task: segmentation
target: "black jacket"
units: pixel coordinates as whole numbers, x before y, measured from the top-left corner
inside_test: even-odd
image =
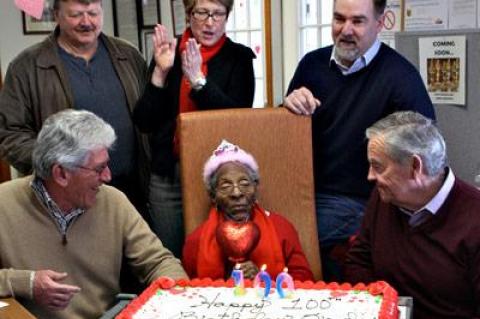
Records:
[[[150,140],[152,156],[152,172],[158,175],[167,176],[171,174],[177,159],[173,153],[173,139],[175,131],[176,119],[179,112],[179,95],[182,76],[181,60],[177,45],[177,52],[173,66],[167,77],[165,86],[161,88],[156,87],[150,83],[146,85],[144,93],[137,103],[134,112],[134,122],[142,132],[150,134]],[[208,67],[207,84],[199,91],[191,91],[191,97],[196,103],[199,110],[252,107],[255,88],[255,81],[252,61],[255,56],[251,49],[240,44],[234,42],[227,38],[224,45],[216,55],[207,63]],[[150,79],[155,65],[152,60],[149,70],[147,79]]]

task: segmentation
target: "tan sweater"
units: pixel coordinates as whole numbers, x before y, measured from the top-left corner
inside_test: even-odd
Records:
[[[97,203],[74,221],[67,230],[67,243],[62,245],[62,237],[53,219],[37,198],[29,186],[32,176],[0,184],[0,297],[15,296],[27,309],[40,318],[69,318],[97,318],[112,305],[115,296],[119,291],[119,276],[123,255],[127,258],[128,262],[143,283],[148,284],[160,276],[169,276],[173,278],[184,278],[186,275],[178,260],[165,248],[122,193],[110,186],[102,186],[97,196]],[[31,298],[30,277],[31,271],[46,269],[69,273],[64,283],[80,286],[82,290],[72,300],[66,310],[58,312],[50,312],[36,305]]]

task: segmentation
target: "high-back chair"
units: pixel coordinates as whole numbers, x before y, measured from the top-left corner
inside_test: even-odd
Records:
[[[205,162],[223,139],[237,145],[254,156],[259,165],[260,182],[258,193],[259,203],[267,210],[278,212],[289,220],[297,230],[302,246],[316,279],[321,279],[321,267],[315,214],[311,132],[311,121],[309,117],[294,115],[282,108],[266,108],[262,109],[232,109],[181,113],[178,120],[178,128],[180,143],[181,172],[185,231],[187,236],[207,218],[211,202],[202,180],[202,172]]]

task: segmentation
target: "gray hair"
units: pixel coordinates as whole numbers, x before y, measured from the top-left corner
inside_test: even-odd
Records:
[[[377,122],[366,130],[366,138],[371,139],[380,136],[383,138],[386,145],[385,151],[391,159],[400,164],[404,164],[414,155],[419,156],[422,160],[427,175],[434,176],[441,173],[447,164],[446,145],[442,136],[432,120],[418,113],[410,111],[404,111],[391,114]]]
[[[68,109],[49,116],[45,121],[41,130],[38,135],[34,148],[32,156],[32,163],[35,174],[40,178],[45,179],[51,176],[53,164],[58,164],[69,169],[75,169],[86,161],[91,151],[101,148],[110,148],[116,140],[116,136],[112,127],[103,120],[91,112]]]
[[[210,197],[213,198],[215,197],[217,184],[218,180],[218,172],[220,168],[221,167],[225,164],[230,162],[226,162],[219,166],[216,171],[212,173],[208,179],[205,184],[207,191]],[[259,184],[259,173],[247,165],[244,164],[239,162],[234,162],[237,164],[245,168],[249,177],[250,180],[257,185]]]
[[[69,2],[67,1],[77,2],[81,4],[88,5],[92,3],[96,3],[100,2],[101,4],[102,0],[54,0],[53,5],[53,10],[57,11],[58,9],[59,11],[60,3],[61,2]]]

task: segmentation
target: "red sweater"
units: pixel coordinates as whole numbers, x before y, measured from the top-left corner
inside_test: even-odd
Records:
[[[480,318],[480,192],[457,178],[452,190],[437,214],[419,226],[409,227],[408,216],[401,212],[396,207],[382,202],[376,189],[373,192],[368,205],[360,233],[347,256],[346,279],[352,283],[385,280],[398,290],[399,295],[412,296],[414,302],[413,319]]]
[[[274,225],[282,250],[283,256],[285,260],[285,264],[288,268],[289,274],[296,280],[304,281],[309,280],[313,280],[313,274],[310,269],[310,267],[301,247],[297,232],[291,223],[286,219],[280,215],[275,213],[270,213],[270,217]],[[196,269],[197,261],[197,253],[199,248],[200,238],[204,224],[202,224],[193,232],[187,236],[183,250],[183,257],[182,262],[183,266],[190,278],[197,278],[197,273]],[[215,280],[220,278],[211,278]]]

